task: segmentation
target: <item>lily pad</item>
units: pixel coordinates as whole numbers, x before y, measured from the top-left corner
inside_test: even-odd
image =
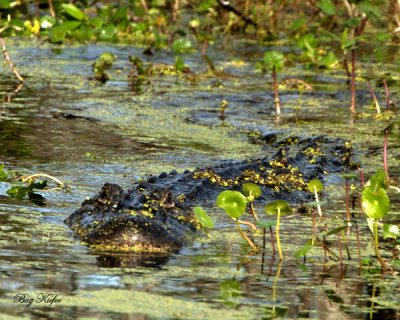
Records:
[[[309,191],[313,193],[317,192],[321,192],[323,189],[323,185],[321,181],[317,179],[313,179],[315,180],[312,180],[308,183],[308,187]]]
[[[362,207],[364,211],[367,216],[373,219],[379,219],[386,215],[389,210],[390,206],[390,201],[385,190],[382,188],[380,188],[375,191],[370,187],[365,187],[362,193]]]
[[[214,228],[214,223],[213,221],[202,208],[203,207],[197,206],[193,208],[193,210],[198,221],[203,227],[211,229],[212,228]]]
[[[281,53],[277,51],[269,51],[264,54],[264,56],[263,61],[266,66],[272,69],[274,67],[277,69],[275,70],[280,70],[283,68],[284,64],[284,55]]]
[[[247,203],[246,198],[241,192],[235,191],[226,190],[226,191],[221,192],[217,198],[216,202],[217,206],[225,210],[228,215],[233,218],[239,218],[244,212],[246,208]]]
[[[278,214],[278,211],[280,211],[280,214],[283,215],[288,214],[292,212],[292,210],[287,202],[283,200],[277,200],[270,203],[265,206],[265,211],[267,214],[274,215]]]
[[[386,173],[381,169],[379,169],[370,179],[368,183],[369,183],[369,188],[371,188],[371,190],[375,192],[379,189],[381,188],[386,190],[387,189],[386,178]]]
[[[271,226],[276,226],[276,220],[272,221],[263,220],[259,220],[256,222],[256,226],[262,228],[269,228]]]
[[[248,197],[248,199],[250,202],[257,198],[261,196],[262,192],[260,187],[256,184],[252,183],[246,183],[242,185],[242,191],[244,195]]]

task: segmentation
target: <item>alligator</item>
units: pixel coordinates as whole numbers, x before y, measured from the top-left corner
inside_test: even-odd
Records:
[[[153,175],[135,182],[130,189],[125,190],[117,184],[105,183],[99,193],[93,197],[84,201],[81,207],[64,220],[68,226],[76,233],[83,243],[97,250],[107,251],[164,252],[176,251],[191,240],[200,227],[191,208],[198,204],[211,206],[220,192],[224,190],[240,190],[242,183],[251,182],[258,184],[263,192],[259,200],[264,202],[276,199],[284,199],[291,203],[302,203],[310,200],[311,195],[307,190],[307,182],[312,179],[325,179],[328,173],[340,172],[349,164],[352,150],[350,144],[341,140],[322,136],[302,138],[297,137],[281,138],[277,133],[252,136],[253,143],[264,144],[267,157],[242,161],[224,161],[217,165],[180,173],[174,170],[169,173],[164,172],[157,176]]]

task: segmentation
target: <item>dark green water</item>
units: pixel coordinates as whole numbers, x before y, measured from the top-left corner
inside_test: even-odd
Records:
[[[128,187],[138,177],[175,169],[179,171],[212,165],[223,159],[246,159],[264,156],[262,147],[250,143],[243,130],[276,131],[303,135],[324,134],[351,140],[366,172],[371,173],[381,166],[383,138],[379,130],[386,122],[373,119],[374,111],[366,84],[362,82],[358,89],[358,111],[364,115],[352,121],[349,111],[350,96],[342,71],[310,71],[299,66],[291,68],[281,77],[306,79],[314,88],[314,92],[281,91],[283,114],[276,119],[269,75],[255,73],[254,62],[262,56],[260,47],[241,61],[240,53],[245,44],[238,44],[233,51],[211,53],[217,67],[225,72],[217,76],[201,74],[206,69],[198,55],[184,57],[197,76],[153,75],[150,84],[134,89],[127,79],[129,72],[128,54],[133,54],[156,64],[173,64],[174,57],[169,53],[161,52],[149,57],[142,54],[140,49],[124,46],[86,46],[59,48],[15,42],[9,44],[12,56],[27,82],[15,92],[17,86],[6,66],[1,68],[0,93],[3,102],[0,106],[0,163],[24,174],[43,172],[55,176],[70,186],[70,190],[44,193],[48,206],[38,207],[26,201],[15,201],[5,197],[9,184],[0,182],[0,319],[76,319],[85,318],[138,319],[268,319],[281,317],[291,319],[399,319],[400,283],[397,273],[380,274],[372,268],[359,271],[354,236],[350,237],[352,261],[324,261],[322,248],[313,248],[304,266],[302,259],[294,259],[293,254],[311,235],[311,216],[294,215],[283,221],[282,238],[286,260],[279,264],[268,248],[265,254],[251,254],[222,212],[210,209],[217,222],[216,230],[172,255],[127,254],[99,254],[79,244],[63,221],[88,196],[95,194],[106,180]],[[343,181],[337,176],[332,178],[325,209],[331,222],[345,214]],[[112,80],[103,85],[90,80],[92,62],[104,51],[114,52],[119,57],[110,72]],[[400,135],[389,137],[389,163],[392,177],[399,179]],[[357,208],[355,212],[360,224],[363,257],[373,256],[370,232]],[[400,206],[398,194],[392,193],[391,220],[399,223]],[[229,102],[224,123],[218,118],[220,102],[225,99]],[[37,302],[40,293],[58,295],[59,302]],[[396,75],[400,74],[399,65],[372,66],[364,63],[363,68],[386,68]],[[29,306],[13,300],[17,293],[36,300]],[[399,86],[391,88],[394,100],[398,99]],[[388,61],[392,61],[397,49],[393,48],[388,53]],[[380,100],[384,106],[383,90],[377,89]]]

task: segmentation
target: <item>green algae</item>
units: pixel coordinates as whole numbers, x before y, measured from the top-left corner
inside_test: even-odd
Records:
[[[102,290],[80,291],[79,294],[74,296],[57,293],[62,300],[58,305],[65,307],[90,308],[97,311],[136,314],[141,314],[156,318],[193,319],[226,319],[227,316],[231,319],[241,319],[245,318],[250,319],[256,318],[255,314],[251,315],[251,308],[244,307],[239,310],[221,309],[214,308],[207,303],[188,301],[171,297],[159,295],[141,291],[110,289]],[[26,292],[30,296],[35,297],[41,292]],[[0,299],[0,304],[6,304],[8,300]],[[36,303],[36,307],[41,307],[46,305]]]

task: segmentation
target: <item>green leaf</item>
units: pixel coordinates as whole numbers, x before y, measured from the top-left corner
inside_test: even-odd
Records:
[[[0,164],[0,181],[7,181],[9,180],[9,176],[8,172],[4,169],[4,164]]]
[[[352,37],[349,37],[349,29],[347,28],[345,28],[341,35],[341,44],[342,50],[346,50],[352,48],[356,43],[356,39]]]
[[[247,200],[251,202],[255,199],[261,196],[262,192],[260,187],[256,184],[252,183],[244,183],[242,186],[242,191],[244,195],[248,197],[248,199]]]
[[[339,232],[347,229],[349,227],[347,226],[343,226],[339,227],[326,231],[321,234],[326,237],[327,237],[331,235],[339,233]]]
[[[104,23],[102,19],[99,17],[94,17],[90,19],[89,24],[96,28],[100,28],[103,24]]]
[[[245,197],[241,192],[227,190],[220,193],[217,198],[216,201],[217,206],[225,210],[228,215],[233,218],[239,218],[245,211],[247,202]]]
[[[307,20],[304,16],[293,21],[290,27],[290,30],[294,32],[298,31],[299,30],[306,25]]]
[[[397,259],[392,262],[392,266],[395,268],[400,268],[400,259]]]
[[[267,214],[274,215],[278,214],[278,210],[280,210],[280,214],[283,215],[288,214],[292,212],[292,210],[287,202],[283,200],[277,200],[270,203],[265,206],[265,211]]]
[[[62,42],[65,38],[66,34],[66,30],[59,26],[56,26],[49,30],[49,34],[48,32],[49,37],[49,41],[52,43],[58,43]]]
[[[277,71],[282,69],[284,66],[284,55],[281,53],[277,51],[267,51],[264,55],[264,56],[263,60],[266,66],[272,69],[274,67],[275,67]]]
[[[197,206],[193,208],[193,210],[198,221],[203,227],[208,228],[214,228],[214,223],[213,221],[202,208],[203,207]]]
[[[72,4],[62,4],[61,7],[63,11],[73,18],[80,21],[86,18],[86,16],[79,8]]]
[[[49,30],[49,38],[50,42],[54,43],[58,43],[63,41],[67,33],[77,28],[81,25],[81,21],[67,21],[65,22],[55,26]]]
[[[318,66],[321,67],[325,68],[330,69],[334,68],[338,63],[339,61],[336,56],[333,52],[328,52],[327,54],[323,56],[318,58]]]
[[[27,187],[26,187],[22,185],[15,185],[5,192],[12,198],[14,198],[20,200],[24,199],[27,194],[28,190]]]
[[[318,1],[317,5],[325,14],[330,15],[334,15],[336,12],[336,7],[334,3],[330,0],[322,0]]]
[[[307,34],[303,36],[298,40],[297,45],[303,50],[310,53],[310,54],[314,54],[314,52],[318,42],[314,35],[312,34]]]
[[[181,72],[183,70],[184,66],[184,62],[183,58],[179,55],[178,54],[175,58],[175,69],[177,72]]]
[[[266,229],[270,227],[271,226],[275,226],[276,224],[276,220],[271,221],[263,220],[257,220],[256,222],[256,226],[260,227],[261,228],[266,228]]]
[[[297,258],[300,258],[305,256],[312,247],[312,239],[309,239],[301,248],[296,251],[294,255],[296,259]]]
[[[215,5],[215,0],[204,0],[198,5],[197,10],[200,11],[209,11],[211,7]]]
[[[398,226],[397,225],[387,224],[383,224],[383,235],[384,239],[390,238],[397,239],[400,235],[400,231]]]
[[[9,0],[0,0],[0,9],[9,9],[11,6],[10,7],[11,1]]]
[[[387,189],[386,178],[386,173],[381,169],[380,169],[370,178],[369,183],[369,187],[370,187],[372,191],[376,192],[379,189]]]
[[[310,272],[309,271],[308,267],[304,264],[299,264],[301,263],[296,262],[296,266],[302,271],[306,273]]]
[[[82,42],[90,40],[92,37],[93,33],[92,30],[94,29],[85,25],[82,25],[82,26],[74,31],[73,36],[78,40]]]
[[[192,44],[190,40],[183,38],[178,38],[180,39],[176,39],[172,45],[172,49],[174,52],[176,54],[188,52],[192,50]]]
[[[317,179],[313,179],[315,180],[311,180],[308,184],[308,189],[311,193],[320,192],[323,190],[323,185],[321,181]]]
[[[101,40],[108,41],[112,40],[115,35],[116,31],[116,29],[114,25],[113,24],[109,24],[102,28],[99,35],[99,39]]]
[[[378,6],[376,6],[370,3],[370,1],[363,1],[359,3],[358,3],[357,7],[363,12],[368,15],[372,15],[378,18],[380,18],[382,15]]]
[[[339,175],[344,179],[356,179],[360,176],[358,174],[350,173],[344,173]]]
[[[239,282],[235,280],[226,280],[220,284],[220,295],[225,304],[231,307],[233,307],[237,305],[240,301],[242,294],[241,287]]]
[[[381,188],[375,191],[370,187],[365,187],[362,193],[362,207],[364,211],[367,216],[373,219],[379,219],[386,215],[389,210],[390,206],[390,201],[388,197],[385,189]]]

